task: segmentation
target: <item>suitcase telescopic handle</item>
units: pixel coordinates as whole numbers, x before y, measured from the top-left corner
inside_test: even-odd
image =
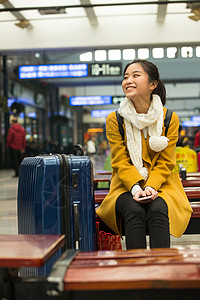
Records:
[[[79,249],[79,207],[77,203],[74,203],[73,206],[74,223],[74,247],[75,249]]]

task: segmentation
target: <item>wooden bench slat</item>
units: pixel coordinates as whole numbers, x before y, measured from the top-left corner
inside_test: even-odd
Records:
[[[200,178],[197,179],[189,180],[188,179],[184,180],[182,180],[182,183],[183,187],[200,187]]]
[[[190,202],[190,204],[193,209],[192,218],[199,218],[200,216],[200,187],[195,187],[193,188],[185,188],[185,191],[187,196],[189,200],[193,200],[194,199],[199,200],[199,202],[195,202],[195,204],[195,205],[191,203],[194,203],[194,202]],[[101,204],[101,203],[104,199],[108,193],[110,191],[108,190],[96,190],[95,193],[95,203],[97,204]]]

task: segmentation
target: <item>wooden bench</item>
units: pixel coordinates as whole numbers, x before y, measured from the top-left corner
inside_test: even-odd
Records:
[[[186,174],[186,178],[189,177],[200,177],[200,172],[187,172]]]
[[[108,185],[108,189],[111,181],[111,175],[109,174],[98,174],[100,175],[95,175],[94,178],[94,189],[97,190],[99,189],[98,184],[103,182],[107,182],[109,183]]]
[[[200,177],[199,173],[188,173],[186,179],[187,180],[181,180],[183,185],[183,187],[200,187]],[[112,174],[109,172],[105,171],[98,171],[100,172],[96,175],[94,177],[95,190],[96,190],[99,182],[110,182],[111,180]]]
[[[199,234],[200,232],[200,187],[186,187],[188,188],[184,188],[187,196],[190,202],[190,204],[193,210],[190,221],[187,228],[185,232],[185,234]],[[109,190],[96,190],[95,193],[95,198],[96,208],[99,206],[106,196],[108,194]],[[96,221],[99,222],[99,227],[100,231],[103,230],[103,231],[113,233],[109,227],[104,224],[96,215]]]
[[[118,251],[104,251],[85,253],[79,252],[72,261],[67,270],[64,277],[64,290],[77,297],[76,299],[81,299],[81,295],[85,299],[94,299],[98,300],[103,299],[162,299],[170,299],[170,294],[173,299],[193,299],[193,296],[199,297],[200,291],[200,274],[199,270],[200,266],[200,249],[160,249],[140,250]]]
[[[187,180],[182,180],[182,183],[183,187],[200,187],[200,177],[195,177],[197,178],[193,177],[189,177],[187,178],[185,179]]]
[[[187,196],[189,200],[199,200],[199,202],[197,201],[190,202],[191,206],[193,209],[192,218],[199,218],[200,216],[200,187],[193,187],[195,188],[189,187],[191,188],[185,188],[185,191]],[[101,204],[104,199],[109,192],[109,190],[96,190],[95,193],[95,203],[97,204]]]
[[[97,172],[96,170],[96,175],[112,175],[112,172],[111,171],[103,170],[98,170]]]

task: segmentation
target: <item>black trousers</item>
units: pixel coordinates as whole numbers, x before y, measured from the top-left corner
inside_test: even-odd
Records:
[[[117,216],[121,218],[122,222],[124,223],[125,229],[126,245],[127,249],[137,249],[146,248],[146,235],[148,230],[150,243],[150,248],[169,248],[170,246],[169,220],[168,215],[168,208],[166,202],[160,197],[147,204],[141,204],[135,201],[131,193],[127,192],[119,196],[116,203],[116,212]]]
[[[19,176],[19,169],[22,158],[22,156],[21,151],[16,149],[10,148],[9,147],[10,151],[10,156],[13,168],[15,172],[15,176]]]

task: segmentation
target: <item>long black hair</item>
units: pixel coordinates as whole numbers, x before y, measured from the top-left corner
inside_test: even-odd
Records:
[[[136,59],[130,62],[125,66],[123,75],[125,75],[127,68],[131,65],[135,63],[139,63],[143,68],[146,73],[148,74],[149,82],[153,82],[157,81],[158,84],[157,87],[153,90],[152,94],[156,94],[160,96],[163,106],[165,105],[166,101],[166,91],[165,87],[163,83],[160,79],[160,77],[158,69],[156,65],[146,60],[138,59]]]

